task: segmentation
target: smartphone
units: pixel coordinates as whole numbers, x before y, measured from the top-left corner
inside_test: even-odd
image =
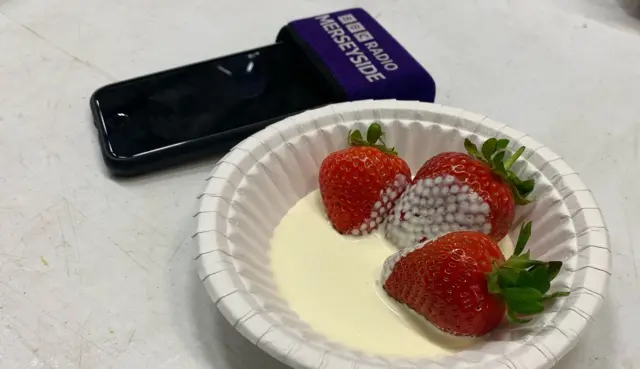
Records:
[[[111,172],[117,175],[135,175],[206,156],[224,153],[246,137],[287,116],[309,109],[344,100],[343,94],[313,63],[301,49],[289,42],[279,42],[274,44],[105,86],[94,92],[89,100],[105,163]]]

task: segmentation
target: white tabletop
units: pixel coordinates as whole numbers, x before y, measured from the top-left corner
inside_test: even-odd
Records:
[[[240,337],[216,311],[194,271],[193,213],[213,159],[137,179],[115,180],[108,176],[101,160],[87,98],[97,87],[114,81],[271,43],[280,27],[290,20],[356,5],[365,6],[433,74],[439,87],[437,102],[488,115],[529,133],[553,148],[580,172],[600,203],[609,227],[614,253],[614,269],[608,302],[576,348],[556,366],[562,369],[597,369],[632,368],[640,362],[640,341],[635,336],[640,327],[640,277],[640,197],[637,187],[640,181],[640,21],[625,14],[613,0],[544,0],[450,1],[432,0],[374,1],[305,0],[233,1],[211,0],[0,0],[0,368],[147,368],[284,369],[280,364]]]

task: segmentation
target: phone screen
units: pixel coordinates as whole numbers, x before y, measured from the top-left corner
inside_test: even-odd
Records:
[[[99,90],[94,97],[95,104],[98,108],[108,148],[114,157],[129,158],[199,138],[237,129],[263,121],[334,102],[335,94],[327,82],[300,51],[284,43],[273,45],[140,78],[111,85]]]

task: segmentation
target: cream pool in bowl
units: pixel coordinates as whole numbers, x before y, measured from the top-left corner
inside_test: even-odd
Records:
[[[195,237],[198,243],[198,273],[214,303],[233,327],[244,336],[273,357],[294,368],[477,368],[532,369],[549,368],[571,349],[603,303],[610,272],[610,249],[606,227],[600,211],[590,192],[574,171],[551,150],[525,134],[483,116],[434,104],[391,101],[364,101],[328,106],[285,119],[246,139],[216,164],[201,195]],[[527,325],[503,325],[482,339],[451,341],[386,297],[379,285],[381,263],[393,250],[377,233],[359,239],[337,235],[326,221],[318,197],[318,170],[322,161],[329,153],[345,147],[348,130],[364,128],[374,121],[382,125],[388,145],[395,146],[400,156],[405,159],[414,173],[427,158],[444,151],[462,151],[465,137],[479,143],[489,137],[508,138],[512,149],[523,145],[528,149],[512,168],[519,176],[536,178],[533,204],[517,208],[514,226],[501,246],[506,254],[513,248],[508,239],[515,239],[521,222],[532,220],[534,225],[533,234],[528,244],[532,257],[542,260],[562,260],[564,265],[550,288],[571,291],[570,296],[559,299]]]
[[[271,241],[271,266],[274,280],[280,293],[290,306],[312,329],[349,347],[373,354],[418,358],[447,355],[476,343],[478,339],[458,338],[441,333],[422,318],[387,296],[380,284],[381,269],[385,259],[398,250],[379,233],[358,237],[340,235],[334,230],[325,215],[319,190],[315,190],[304,197],[290,209],[275,229]],[[513,243],[506,236],[500,244],[506,258],[513,253]]]

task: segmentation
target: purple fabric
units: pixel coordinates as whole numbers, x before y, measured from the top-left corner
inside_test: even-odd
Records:
[[[400,100],[415,100],[433,102],[435,97],[435,83],[430,75],[377,21],[361,8],[353,8],[315,17],[298,20],[290,23],[290,26],[297,35],[324,64],[343,88],[349,100],[396,98]]]

